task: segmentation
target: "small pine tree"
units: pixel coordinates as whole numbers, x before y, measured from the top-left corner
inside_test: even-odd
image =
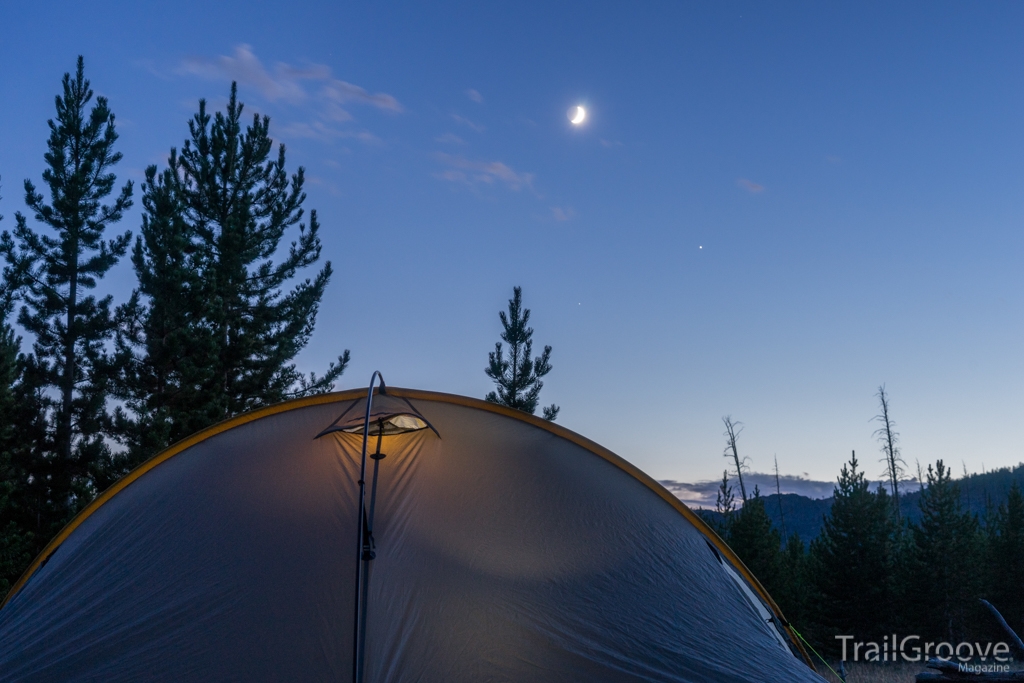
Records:
[[[268,117],[255,115],[246,127],[234,83],[225,112],[209,115],[204,99],[189,124],[190,136],[179,153],[172,149],[166,171],[147,170],[143,202],[145,210],[141,235],[131,256],[139,281],[139,289],[120,313],[122,318],[120,392],[129,409],[118,414],[118,432],[135,463],[159,448],[208,425],[244,411],[294,397],[329,391],[349,361],[347,349],[321,376],[299,374],[293,361],[310,339],[321,299],[333,271],[328,261],[313,278],[289,285],[301,270],[314,265],[322,253],[316,211],[310,211],[308,225],[304,223],[304,168],[289,176],[285,168],[285,147],[279,144],[274,158]],[[297,234],[286,250],[279,248],[287,232],[297,227]]]
[[[1008,493],[1006,501],[999,505],[989,526],[989,557],[990,577],[989,601],[995,605],[1010,625],[1019,633],[1024,631],[1024,593],[1021,589],[1024,584],[1024,495],[1015,480]]]
[[[716,494],[716,512],[726,517],[730,516],[735,510],[736,505],[733,487],[729,482],[728,471],[723,471],[723,477]]]
[[[114,335],[110,296],[98,299],[89,293],[126,251],[131,234],[127,232],[104,241],[105,229],[119,221],[132,203],[132,183],[127,182],[109,205],[101,203],[113,192],[116,179],[111,169],[122,157],[113,148],[118,136],[106,98],[98,97],[92,109],[86,109],[94,94],[84,76],[84,60],[79,56],[75,76],[64,74],[62,95],[56,97],[57,121],[49,121],[50,134],[43,179],[49,189],[49,205],[30,180],[25,181],[25,202],[37,221],[53,231],[48,234],[34,231],[19,211],[13,236],[5,231],[0,239],[0,251],[7,261],[6,280],[16,287],[24,303],[17,322],[34,337],[33,358],[28,361],[46,389],[48,419],[49,497],[60,519],[66,519],[109,483],[107,473],[110,451],[103,435],[110,419],[106,408],[112,367],[105,347]]]
[[[542,355],[531,359],[533,329],[528,326],[530,310],[522,308],[522,293],[520,287],[514,287],[514,294],[508,305],[508,315],[502,310],[499,315],[503,328],[501,339],[508,344],[508,356],[506,360],[501,342],[496,343],[494,352],[489,353],[489,366],[484,371],[496,384],[496,391],[489,392],[485,397],[487,401],[533,414],[539,402],[539,395],[543,385],[541,378],[548,374],[553,367],[549,363],[552,346],[545,346]],[[560,408],[553,404],[543,408],[543,416],[546,420],[555,421]]]
[[[729,528],[729,541],[730,545],[743,562],[771,595],[783,588],[783,570],[781,552],[781,538],[779,533],[772,525],[758,488],[756,485],[753,494],[734,516]]]
[[[807,577],[807,555],[804,543],[798,534],[794,533],[786,541],[785,546],[781,554],[781,586],[772,595],[788,620],[799,625],[807,625],[809,614],[809,589]]]

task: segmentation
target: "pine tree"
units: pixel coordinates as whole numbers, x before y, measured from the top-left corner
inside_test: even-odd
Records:
[[[732,522],[736,508],[736,504],[733,486],[729,483],[728,472],[724,470],[722,479],[716,493],[716,502],[714,511],[700,509],[701,516],[708,525],[724,540],[728,542],[730,526]]]
[[[543,385],[541,378],[548,374],[552,368],[550,362],[551,346],[545,346],[541,355],[531,359],[533,329],[528,326],[530,310],[522,308],[522,293],[520,287],[514,287],[514,296],[508,303],[508,315],[502,310],[499,315],[503,328],[501,339],[509,345],[507,361],[501,342],[496,343],[494,352],[489,353],[489,365],[485,373],[495,382],[496,390],[490,392],[484,397],[487,401],[533,414],[539,402],[539,395]],[[560,408],[553,404],[543,408],[543,416],[546,420],[555,421]]]
[[[989,540],[988,565],[990,569],[989,592],[988,599],[1001,613],[1011,626],[1019,633],[1024,631],[1024,593],[1021,589],[1024,584],[1024,495],[1015,481],[1009,490],[1006,501],[1000,504],[995,513],[993,522],[989,527]]]
[[[25,355],[21,353],[21,340],[8,322],[14,307],[14,289],[5,276],[0,285],[0,594],[5,594],[56,529],[55,524],[63,520],[63,510],[59,510],[56,520],[46,505],[46,484],[49,467],[41,446],[47,440],[39,387],[33,384],[34,375]]]
[[[143,218],[141,230],[131,255],[139,286],[119,312],[121,328],[118,340],[120,374],[117,392],[128,410],[119,409],[116,415],[117,434],[127,448],[121,459],[122,471],[127,470],[166,446],[224,418],[224,397],[217,392],[216,369],[217,346],[207,307],[212,293],[203,277],[204,269],[195,234],[185,219],[185,211],[176,192],[177,153],[172,151],[169,167],[158,174],[156,166],[148,167],[142,189]]]
[[[733,487],[729,482],[728,471],[723,471],[723,476],[716,494],[716,512],[725,517],[731,516],[735,509],[735,499]]]
[[[783,588],[783,572],[780,534],[772,525],[758,488],[755,486],[753,494],[734,516],[729,528],[729,544],[747,567],[771,595]]]
[[[910,565],[913,581],[909,582],[910,614],[915,633],[943,638],[952,638],[951,643],[967,635],[967,629],[977,617],[977,600],[981,592],[981,574],[975,565],[982,550],[978,519],[962,508],[959,487],[952,479],[950,470],[939,460],[934,468],[930,464],[926,473],[926,486],[920,497],[921,520],[911,526],[913,545]]]
[[[113,150],[117,138],[113,116],[103,96],[87,111],[93,92],[84,76],[84,60],[79,56],[75,76],[64,74],[62,95],[56,97],[57,121],[49,121],[50,134],[43,178],[49,190],[50,204],[29,180],[25,180],[25,202],[37,221],[53,231],[39,234],[30,227],[25,216],[17,212],[13,236],[5,231],[0,239],[0,251],[8,261],[4,276],[18,291],[23,303],[17,322],[35,338],[32,358],[27,361],[45,389],[48,427],[48,498],[58,517],[66,519],[108,483],[107,470],[110,452],[103,435],[110,419],[106,408],[111,370],[106,348],[114,333],[110,297],[97,298],[89,293],[125,252],[131,235],[127,232],[108,240],[102,239],[107,228],[120,220],[132,203],[132,183],[126,183],[109,204],[101,203],[113,192],[116,179],[111,169],[122,157]]]
[[[854,453],[848,465],[844,465],[838,479],[830,512],[825,518],[822,532],[811,544],[809,562],[810,577],[817,596],[816,618],[824,636],[820,643],[832,650],[837,646],[832,637],[836,634],[853,634],[860,640],[881,640],[896,621],[894,573],[895,561],[895,529],[890,500],[883,487],[872,493]]]
[[[780,586],[772,595],[788,620],[799,625],[798,629],[809,624],[809,589],[807,576],[807,555],[804,543],[798,534],[794,533],[786,541],[780,558],[781,572]]]
[[[118,414],[119,437],[129,445],[129,467],[155,450],[208,425],[244,411],[294,397],[329,391],[348,363],[347,349],[321,376],[303,376],[292,361],[310,340],[321,299],[333,271],[328,261],[313,278],[290,284],[300,271],[315,264],[322,253],[316,211],[304,222],[304,168],[289,176],[285,168],[285,147],[279,144],[274,158],[268,117],[256,115],[245,129],[234,83],[225,113],[208,114],[204,99],[189,124],[190,136],[179,153],[173,149],[163,173],[152,167],[145,173],[143,226],[131,256],[140,287],[120,313],[122,322],[120,393],[129,409]],[[293,227],[297,233],[286,250],[281,242]]]
[[[49,469],[47,461],[40,457],[39,443],[45,435],[45,427],[42,423],[38,392],[32,389],[26,376],[26,358],[20,351],[20,339],[7,321],[13,307],[9,290],[0,293],[0,407],[0,594],[5,594],[63,520],[64,510],[46,510],[45,497],[39,495],[39,484],[44,482]]]

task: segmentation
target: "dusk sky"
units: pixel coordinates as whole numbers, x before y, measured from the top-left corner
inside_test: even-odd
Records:
[[[498,315],[518,284],[532,313],[535,349],[554,346],[541,400],[562,406],[558,422],[619,453],[656,478],[690,482],[722,476],[725,414],[745,424],[739,446],[755,471],[769,471],[776,455],[782,473],[830,481],[855,448],[872,479],[884,472],[874,432],[878,385],[886,384],[907,464],[945,459],[956,474],[1018,464],[1024,451],[1024,3],[824,3],[248,3],[206,1],[164,3],[4,3],[0,11],[0,228],[10,230],[23,203],[23,179],[40,184],[47,131],[62,77],[83,54],[87,76],[118,117],[121,180],[134,179],[136,206],[118,228],[139,231],[142,172],[181,145],[200,97],[221,109],[234,79],[247,111],[270,115],[272,136],[287,146],[289,169],[306,168],[308,201],[322,223],[323,255],[336,269],[299,367],[318,372],[347,347],[354,358],[338,388],[365,386],[377,368],[390,384],[481,397],[492,387],[483,370],[500,331]],[[126,260],[101,285],[120,303],[135,280]],[[589,114],[576,128],[566,112],[581,104]]]

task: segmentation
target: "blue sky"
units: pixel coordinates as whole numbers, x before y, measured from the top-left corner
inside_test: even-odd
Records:
[[[22,204],[22,179],[40,180],[47,126],[61,77],[83,53],[88,76],[119,118],[122,179],[135,179],[182,142],[199,97],[220,108],[234,78],[248,110],[271,115],[273,137],[287,145],[290,167],[306,167],[308,202],[322,220],[324,255],[336,269],[302,368],[317,371],[346,347],[354,353],[341,387],[364,386],[375,368],[396,385],[482,396],[490,387],[482,368],[500,330],[497,315],[516,285],[522,285],[538,343],[555,347],[541,400],[562,405],[559,422],[613,449],[657,478],[691,481],[721,476],[722,415],[745,423],[739,446],[755,470],[768,471],[776,455],[782,472],[830,481],[854,448],[873,477],[883,470],[872,434],[878,385],[887,384],[907,463],[945,458],[958,471],[1012,465],[1024,460],[1024,333],[1022,279],[1024,196],[1024,5],[1017,3],[667,3],[305,3],[269,8],[242,2],[36,3],[0,8],[0,212],[8,230]],[[103,284],[121,301],[133,284],[124,265]],[[565,112],[580,103],[591,113],[585,126],[572,128]],[[121,225],[138,231],[137,208]]]

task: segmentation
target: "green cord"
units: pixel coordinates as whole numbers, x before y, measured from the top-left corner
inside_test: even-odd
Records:
[[[833,669],[828,663],[806,640],[795,628],[791,623],[788,626],[793,633],[797,635],[800,639],[825,665],[840,681],[845,681],[845,678]]]

